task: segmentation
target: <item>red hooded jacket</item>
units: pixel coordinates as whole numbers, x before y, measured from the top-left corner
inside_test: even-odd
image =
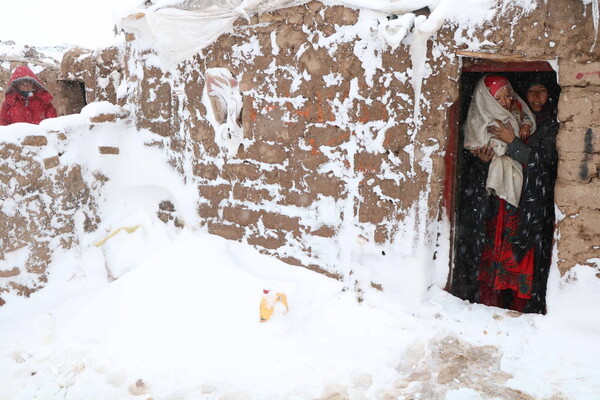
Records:
[[[26,66],[19,66],[15,70],[9,82],[8,89],[5,96],[5,100],[0,111],[0,125],[8,125],[21,122],[38,124],[44,119],[56,117],[57,113],[55,108],[51,103],[53,98],[36,75]],[[16,83],[23,81],[27,80],[33,83],[36,89],[30,97],[24,97],[16,88]]]

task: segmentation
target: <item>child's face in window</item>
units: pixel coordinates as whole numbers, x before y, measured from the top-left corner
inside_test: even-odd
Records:
[[[505,86],[497,91],[494,97],[498,102],[504,109],[509,110],[512,104],[513,98],[512,93],[508,86]]]

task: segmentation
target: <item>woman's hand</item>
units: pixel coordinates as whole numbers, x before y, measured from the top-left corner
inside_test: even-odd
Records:
[[[473,155],[477,156],[480,160],[486,163],[490,162],[494,155],[494,151],[492,147],[488,145],[486,145],[470,151]]]
[[[515,137],[515,133],[509,123],[503,124],[500,120],[496,120],[498,126],[493,125],[487,126],[487,130],[492,136],[492,137],[508,144],[509,144],[513,141]]]

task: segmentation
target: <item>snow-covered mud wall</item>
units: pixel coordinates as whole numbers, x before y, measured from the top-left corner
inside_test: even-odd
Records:
[[[6,292],[26,296],[44,286],[48,279],[46,271],[54,252],[59,249],[70,249],[78,243],[79,233],[90,232],[96,229],[99,218],[96,212],[96,201],[92,188],[94,184],[84,179],[80,165],[66,165],[60,160],[67,140],[68,131],[59,129],[45,128],[20,124],[13,127],[3,127],[3,134],[0,138],[0,221],[0,306],[5,302],[2,298]]]
[[[132,33],[127,35],[123,81],[117,91],[117,97],[134,108],[138,126],[165,136],[173,166],[198,188],[198,215],[208,231],[230,239],[245,241],[293,265],[301,265],[347,281],[349,285],[391,286],[404,278],[403,289],[445,284],[448,262],[450,228],[443,209],[444,157],[448,148],[449,107],[458,100],[463,51],[475,51],[498,56],[507,61],[550,60],[559,72],[560,84],[571,85],[580,98],[597,96],[594,80],[598,64],[598,51],[590,51],[595,37],[593,13],[580,2],[564,1],[560,9],[569,11],[569,19],[558,15],[557,7],[525,1],[491,7],[484,18],[470,11],[461,14],[445,9],[448,20],[429,40],[425,32],[428,21],[442,18],[445,11],[416,10],[414,18],[418,33],[408,24],[402,40],[401,23],[395,29],[384,14],[316,2],[238,20],[231,33],[221,35],[217,41],[192,58],[164,71],[160,56],[145,47],[144,41]],[[568,214],[570,224],[580,221],[590,233],[599,231],[600,225],[578,214],[583,202],[569,209],[563,195],[572,189],[591,190],[597,179],[597,163],[587,168],[591,175],[584,179],[568,177],[566,158],[585,157],[588,163],[595,163],[593,147],[582,147],[570,156],[561,148],[561,176],[557,200],[559,208]],[[577,256],[569,243],[582,235],[573,233],[574,239],[560,235],[559,258],[563,272],[578,262],[590,261],[598,251],[585,238]],[[572,144],[570,133],[583,128],[567,123],[565,116],[560,138]],[[488,19],[483,25],[470,24],[469,17]],[[587,209],[598,218],[596,208]]]
[[[198,214],[209,231],[224,237],[247,242],[293,265],[301,265],[340,278],[377,285],[406,274],[430,283],[434,277],[432,266],[439,227],[443,144],[448,105],[457,98],[458,60],[437,44],[432,49],[435,59],[428,60],[424,73],[428,85],[437,89],[435,95],[427,90],[421,101],[422,117],[415,122],[411,62],[403,45],[395,52],[383,52],[377,34],[377,19],[343,7],[326,7],[316,1],[306,5],[255,16],[250,23],[240,21],[233,34],[225,35],[201,54],[165,74],[159,67],[158,58],[152,52],[136,50],[135,39],[126,58],[127,102],[138,104],[138,125],[169,137],[174,164],[199,187]],[[400,257],[414,262],[398,263]]]

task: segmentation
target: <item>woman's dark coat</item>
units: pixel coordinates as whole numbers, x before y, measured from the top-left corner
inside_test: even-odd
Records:
[[[515,239],[517,259],[521,259],[529,249],[534,248],[534,278],[531,298],[528,302],[525,311],[539,313],[545,312],[546,283],[551,262],[554,225],[554,186],[556,179],[557,165],[556,137],[558,130],[558,123],[552,114],[538,121],[538,128],[526,143],[517,138],[508,147],[507,154],[524,165],[524,182],[519,206],[521,213],[518,234]],[[455,295],[473,302],[478,301],[478,291],[479,285],[477,278],[481,253],[486,242],[485,223],[495,208],[494,199],[486,194],[485,183],[487,176],[487,165],[465,150],[463,158],[463,172],[459,184],[459,202],[460,208],[457,213],[455,265],[452,277],[452,290]]]

